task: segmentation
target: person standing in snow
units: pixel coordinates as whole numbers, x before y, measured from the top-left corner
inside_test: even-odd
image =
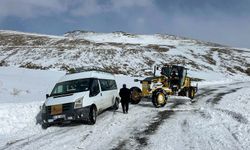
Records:
[[[119,94],[121,98],[121,102],[124,115],[126,113],[128,113],[129,106],[129,102],[130,100],[131,94],[130,90],[126,87],[126,84],[123,84],[123,88],[121,88]]]

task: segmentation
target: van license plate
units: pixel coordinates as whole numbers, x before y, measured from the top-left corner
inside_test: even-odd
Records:
[[[62,113],[62,105],[53,105],[55,106],[51,106],[51,115],[54,115]]]
[[[53,119],[56,119],[65,118],[65,115],[57,115],[53,116]]]

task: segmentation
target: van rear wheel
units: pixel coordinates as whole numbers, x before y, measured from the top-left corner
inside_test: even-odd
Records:
[[[97,114],[97,110],[95,106],[93,106],[90,108],[89,117],[89,123],[90,125],[94,125],[96,122]]]

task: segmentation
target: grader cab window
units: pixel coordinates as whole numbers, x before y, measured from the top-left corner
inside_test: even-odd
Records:
[[[185,68],[181,66],[174,66],[176,65],[169,67],[163,67],[162,70],[162,75],[164,75],[170,78],[171,81],[170,82],[175,85],[178,85],[180,87],[183,85],[187,72],[186,68]]]
[[[169,67],[163,67],[161,71],[161,74],[166,76],[169,77],[170,77],[171,73],[171,68]]]

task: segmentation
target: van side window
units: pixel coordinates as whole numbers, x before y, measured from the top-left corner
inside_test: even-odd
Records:
[[[98,80],[100,81],[101,89],[102,91],[106,91],[110,89],[109,88],[108,80],[102,79]]]
[[[117,86],[115,80],[109,80],[109,85],[111,90],[117,89]]]
[[[102,91],[105,91],[117,89],[117,86],[115,80],[102,79],[98,80],[100,81],[100,83]]]
[[[93,79],[92,83],[90,87],[90,97],[92,97],[98,95],[100,92],[99,83],[98,85],[98,80],[97,79]]]

